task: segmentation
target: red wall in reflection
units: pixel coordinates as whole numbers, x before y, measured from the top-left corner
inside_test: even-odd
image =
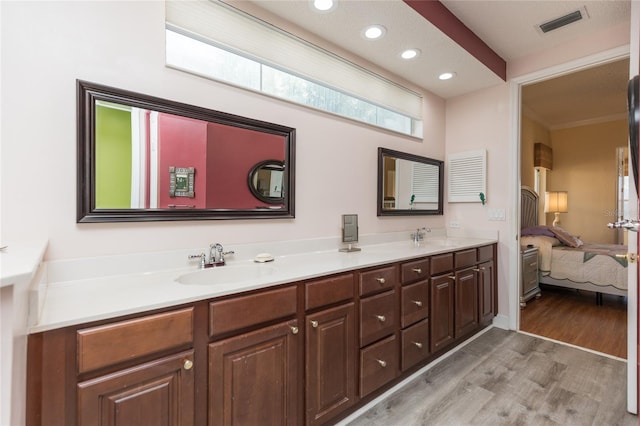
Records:
[[[165,208],[171,205],[193,205],[197,208],[238,209],[252,209],[269,206],[254,197],[248,187],[248,176],[250,171],[257,163],[269,159],[284,161],[285,155],[283,137],[240,128],[197,120],[166,114],[159,114],[158,123],[159,207]],[[180,167],[195,167],[195,198],[179,197],[169,197],[169,166]]]

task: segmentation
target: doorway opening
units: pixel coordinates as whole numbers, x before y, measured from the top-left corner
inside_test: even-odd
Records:
[[[600,179],[594,177],[582,179],[580,167],[591,166],[591,170],[600,170],[604,167],[594,165],[595,160],[589,160],[583,155],[593,150],[584,137],[572,149],[557,141],[577,128],[588,128],[616,120],[616,117],[604,117],[599,120],[574,118],[570,125],[548,125],[545,130],[548,140],[544,140],[545,132],[540,132],[540,119],[527,103],[527,95],[540,95],[539,102],[544,100],[543,92],[535,93],[533,89],[542,89],[545,82],[552,84],[554,80],[622,61],[628,61],[621,67],[626,68],[623,83],[625,88],[629,78],[628,52],[619,49],[513,80],[513,98],[518,108],[517,124],[513,131],[519,142],[516,162],[519,162],[517,194],[519,213],[520,209],[520,187],[525,186],[536,189],[543,201],[545,191],[565,191],[569,194],[568,213],[562,214],[562,226],[586,240],[594,238],[598,239],[609,230],[610,243],[619,244],[622,240],[615,231],[607,229],[606,224],[616,220],[620,210],[616,182],[618,178],[618,159],[615,148],[609,149],[611,160],[608,167],[612,176],[607,182],[612,195],[593,197],[594,185],[598,185]],[[636,275],[628,283],[630,289],[626,297],[604,295],[602,307],[595,304],[596,295],[588,292],[554,286],[542,286],[542,299],[528,301],[527,306],[521,310],[519,302],[523,272],[520,265],[517,274],[517,281],[512,288],[516,294],[510,295],[510,312],[515,318],[515,329],[520,330],[628,359],[628,382],[627,397],[629,411],[635,412],[637,357],[637,308]],[[546,143],[554,152],[554,167],[543,170],[533,165],[533,143]],[[622,338],[594,338],[609,344],[610,348],[594,347],[588,342],[580,340],[581,336],[592,337],[594,330],[607,330],[603,325],[612,321],[615,332],[621,332]],[[600,225],[590,225],[583,220],[588,216],[584,210],[595,207]],[[546,318],[558,335],[550,335],[536,318]],[[622,238],[623,244],[628,243],[631,252],[635,252],[636,235]],[[552,225],[553,213],[541,214],[542,224]],[[519,238],[512,253],[519,257],[521,247]],[[575,168],[568,166],[570,157],[581,162]],[[591,186],[585,190],[575,186],[582,180]],[[595,323],[578,319],[577,313],[583,313]],[[569,314],[561,315],[561,305],[565,305]],[[627,199],[626,203],[632,206],[637,204],[636,200]],[[582,197],[590,192],[593,196],[585,202]],[[598,203],[605,199],[609,207],[604,208]],[[621,116],[620,121],[628,129],[625,118]],[[560,327],[566,324],[573,325],[564,330]],[[628,145],[628,137],[624,138],[623,146]],[[576,107],[569,112],[577,113],[580,108]],[[537,304],[540,309],[537,314],[533,308]],[[626,336],[626,345],[619,344]],[[599,79],[591,82],[598,87]],[[513,259],[514,264],[520,264],[519,259]],[[622,102],[626,105],[626,91]],[[516,229],[520,237],[520,223]],[[638,215],[634,210],[629,215]],[[593,309],[596,314],[588,314]]]

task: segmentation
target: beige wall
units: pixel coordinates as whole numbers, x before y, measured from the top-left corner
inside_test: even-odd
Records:
[[[547,190],[568,190],[568,213],[560,214],[561,227],[589,242],[615,243],[615,231],[608,229],[605,224],[615,220],[616,200],[616,147],[625,147],[628,139],[628,130],[626,120],[619,120],[610,122],[550,131],[553,151],[553,170],[548,173]],[[553,215],[548,213],[547,224],[553,222]]]
[[[524,115],[523,114],[521,122],[521,146],[520,150],[521,158],[521,184],[529,187],[534,188],[535,175],[534,170],[534,143],[542,143],[551,147],[551,140],[549,130],[536,121]]]

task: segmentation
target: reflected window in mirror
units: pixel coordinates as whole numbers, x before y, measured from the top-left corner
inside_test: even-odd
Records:
[[[378,185],[377,210],[378,216],[421,215],[443,215],[443,187],[444,165],[443,161],[383,148],[378,148]]]
[[[295,129],[98,85],[78,81],[79,162],[78,185],[78,222],[224,219],[294,217],[294,153]],[[253,187],[247,184],[247,177],[258,164],[277,164],[280,170],[274,170],[271,194],[257,198]]]

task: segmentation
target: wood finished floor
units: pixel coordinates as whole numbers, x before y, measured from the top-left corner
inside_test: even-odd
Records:
[[[595,305],[595,293],[549,286],[543,286],[542,291],[542,298],[530,300],[525,308],[521,310],[520,330],[527,332],[626,359],[627,351],[627,301],[625,297],[610,295],[603,295],[604,302],[602,306]]]
[[[638,426],[638,417],[626,412],[626,362],[517,332],[492,328],[409,383],[402,389],[369,410],[348,426],[442,426],[491,425],[553,425],[574,426],[601,425]]]

